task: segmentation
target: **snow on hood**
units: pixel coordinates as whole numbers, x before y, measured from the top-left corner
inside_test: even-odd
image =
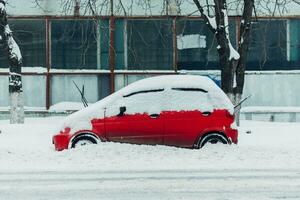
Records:
[[[83,104],[80,102],[60,102],[58,103],[53,105],[49,108],[49,112],[60,112],[73,111],[80,110],[84,108]]]
[[[207,91],[211,101],[214,106],[214,109],[227,109],[232,115],[234,111],[234,107],[224,92],[209,78],[204,76],[192,75],[165,75],[163,76],[157,76],[140,80],[133,83],[125,87],[111,95],[73,114],[69,115],[66,119],[62,128],[62,130],[67,127],[69,127],[73,133],[77,130],[91,130],[92,128],[91,120],[95,119],[104,118],[104,108],[122,97],[135,92],[140,91],[161,89],[176,88],[199,88]]]

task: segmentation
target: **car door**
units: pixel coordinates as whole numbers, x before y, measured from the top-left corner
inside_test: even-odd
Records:
[[[188,147],[192,147],[199,135],[202,131],[209,127],[210,121],[209,117],[211,112],[213,111],[213,107],[209,101],[208,92],[199,88],[171,88],[166,91],[166,99],[164,108],[163,117],[165,120],[165,131],[164,144],[173,146]]]
[[[161,106],[163,89],[157,89],[159,90],[154,90],[134,91],[131,93],[123,96],[111,105],[106,108],[105,121],[106,137],[111,141],[139,144],[162,144],[163,140],[164,130],[164,121],[161,115]]]

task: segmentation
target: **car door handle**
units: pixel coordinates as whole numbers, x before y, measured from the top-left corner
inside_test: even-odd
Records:
[[[201,115],[206,116],[210,116],[211,114],[211,112],[207,111],[201,113],[203,114]]]
[[[154,119],[159,117],[161,115],[157,114],[151,114],[150,117]]]

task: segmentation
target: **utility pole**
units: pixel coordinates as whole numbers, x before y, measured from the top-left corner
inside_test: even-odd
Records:
[[[114,4],[113,0],[110,0],[110,10],[109,27],[109,63],[110,75],[110,79],[111,93],[113,93],[115,89],[114,77],[115,61],[115,54],[116,54],[114,46],[115,46],[115,25],[114,8]]]
[[[22,88],[21,68],[22,66],[22,56],[18,45],[13,38],[13,34],[8,24],[7,18],[6,7],[6,0],[0,0],[0,41],[3,45],[6,50],[8,59],[9,67],[9,85],[10,103],[11,101],[10,110],[10,124],[19,124],[24,123],[24,108]]]

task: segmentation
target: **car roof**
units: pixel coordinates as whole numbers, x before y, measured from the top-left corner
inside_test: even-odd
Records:
[[[164,75],[162,76],[157,76],[140,80],[135,82],[120,90],[120,93],[125,96],[135,92],[149,90],[153,90],[171,88],[193,88],[202,89],[206,91],[216,90],[218,86],[209,78],[204,76],[192,75]]]

